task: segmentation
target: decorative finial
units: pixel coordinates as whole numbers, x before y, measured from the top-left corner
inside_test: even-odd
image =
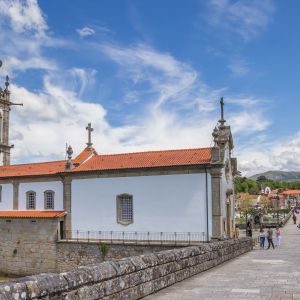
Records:
[[[70,144],[67,149],[68,160],[71,160],[72,158],[73,150]]]
[[[73,150],[71,146],[72,145],[69,145],[66,152],[67,154],[68,161],[67,159],[66,169],[72,169],[73,165],[72,162],[72,158]]]
[[[222,96],[220,100],[221,110],[221,119],[218,121],[221,123],[222,127],[226,121],[224,118],[224,100]]]
[[[87,125],[86,129],[88,132],[88,142],[85,144],[87,144],[87,148],[91,148],[93,144],[91,141],[91,133],[95,130],[91,127],[91,123],[88,123],[88,127]]]
[[[219,135],[219,132],[217,127],[215,127],[212,134],[214,142],[214,145],[216,148],[217,144],[217,139]]]
[[[7,93],[9,91],[9,87],[10,83],[9,82],[9,78],[7,74],[5,84],[6,87],[5,90]]]

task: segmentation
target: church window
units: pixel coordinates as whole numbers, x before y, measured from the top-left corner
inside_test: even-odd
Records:
[[[54,191],[50,190],[48,190],[44,192],[44,205],[45,209],[54,209]]]
[[[36,193],[33,191],[28,191],[26,194],[27,209],[35,209],[36,207]]]
[[[133,196],[128,194],[122,194],[117,196],[117,222],[121,224],[126,225],[133,223]]]

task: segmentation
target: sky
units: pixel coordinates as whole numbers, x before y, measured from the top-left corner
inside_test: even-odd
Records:
[[[23,107],[13,106],[11,111],[10,140],[15,146],[12,152],[12,163],[21,163],[64,159],[66,143],[72,146],[75,154],[83,150],[87,141],[86,125],[91,122],[94,129],[92,140],[98,153],[115,153],[154,150],[204,147],[213,145],[211,134],[220,116],[219,97],[225,97],[225,118],[232,129],[235,147],[233,155],[237,157],[239,170],[246,176],[269,170],[300,170],[300,133],[299,122],[300,104],[298,98],[300,94],[300,61],[299,57],[300,35],[299,1],[245,0],[163,0],[105,0],[73,1],[0,0],[0,59],[4,62],[0,72],[0,85],[4,88],[5,75],[10,75],[11,101],[24,103]]]

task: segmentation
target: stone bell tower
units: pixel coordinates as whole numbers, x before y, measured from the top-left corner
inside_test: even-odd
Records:
[[[9,85],[10,85],[8,76],[6,76],[5,85],[4,91],[0,86],[0,156],[2,155],[3,166],[11,165],[10,164],[10,150],[14,146],[9,144],[9,118],[10,106],[15,105],[20,105],[22,106],[23,104],[12,103],[10,100],[10,94]],[[0,61],[0,68],[2,65],[2,61]]]

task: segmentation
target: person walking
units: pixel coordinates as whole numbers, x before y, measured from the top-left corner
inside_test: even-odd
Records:
[[[260,230],[259,236],[260,248],[262,250],[264,249],[265,239],[265,233],[262,227]]]
[[[294,224],[296,224],[297,218],[294,212],[293,214],[293,218],[292,216]]]
[[[280,246],[281,238],[281,233],[279,227],[277,227],[275,231],[275,246],[278,248]]]
[[[248,221],[247,224],[246,232],[246,236],[252,237],[252,225],[251,221]]]
[[[271,227],[270,226],[267,233],[268,245],[267,249],[270,249],[271,244],[274,250],[275,249],[273,241],[273,231]]]

